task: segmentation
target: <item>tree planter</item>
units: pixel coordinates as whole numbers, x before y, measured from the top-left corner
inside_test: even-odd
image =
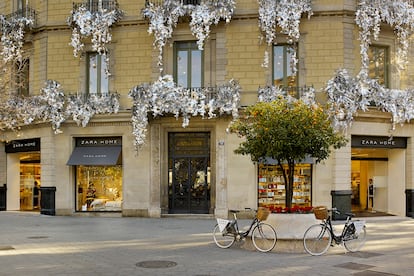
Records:
[[[265,222],[269,223],[271,225],[275,228],[277,235],[278,239],[282,239],[293,240],[302,239],[305,232],[310,226],[319,223],[319,222],[315,217],[313,213],[308,214],[288,213],[271,213]]]

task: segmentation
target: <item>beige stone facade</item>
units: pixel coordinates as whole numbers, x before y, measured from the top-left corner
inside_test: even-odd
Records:
[[[132,103],[127,94],[134,86],[155,81],[161,73],[157,65],[157,50],[153,48],[154,35],[148,34],[148,21],[142,18],[141,11],[145,6],[145,0],[118,0],[119,6],[125,13],[121,21],[111,28],[112,41],[109,45],[111,77],[109,83],[109,90],[120,94],[120,111],[116,114],[96,115],[86,127],[77,126],[71,119],[61,125],[62,134],[55,134],[48,123],[37,123],[22,127],[18,133],[6,130],[1,132],[3,144],[15,140],[41,138],[40,158],[42,187],[56,187],[56,215],[73,215],[81,213],[76,210],[76,166],[66,165],[75,147],[76,137],[122,137],[122,209],[117,215],[159,217],[170,213],[169,188],[169,133],[209,133],[210,142],[208,214],[225,217],[230,209],[258,208],[258,170],[248,157],[232,153],[241,140],[225,131],[232,117],[226,114],[210,120],[192,116],[188,128],[182,128],[182,119],[169,116],[150,118],[146,143],[137,153],[134,148],[131,121],[131,111]],[[337,191],[351,192],[352,172],[360,169],[361,184],[372,177],[385,182],[377,189],[379,197],[376,206],[378,211],[405,216],[407,211],[406,192],[414,189],[413,137],[414,131],[412,124],[399,125],[393,136],[407,138],[407,148],[383,148],[380,158],[375,159],[371,148],[363,148],[366,159],[358,159],[358,169],[352,167],[354,148],[350,145],[354,135],[389,137],[390,115],[373,109],[357,116],[348,133],[350,143],[345,147],[333,152],[329,159],[312,166],[312,206],[323,205],[331,206],[336,204],[333,197]],[[212,25],[209,39],[205,42],[203,77],[205,87],[213,87],[234,79],[239,82],[241,89],[241,107],[257,102],[257,88],[272,84],[272,68],[262,68],[264,53],[268,48],[259,38],[261,34],[258,25],[258,4],[256,0],[237,0],[234,17],[228,24],[222,21],[217,25]],[[355,75],[361,68],[358,29],[355,23],[356,0],[314,0],[312,4],[313,16],[309,19],[303,16],[300,26],[301,36],[298,45],[299,86],[312,86],[318,91],[322,91],[337,69],[345,68]],[[38,95],[48,79],[58,81],[66,94],[83,93],[88,83],[85,56],[74,57],[70,44],[71,30],[65,21],[73,8],[71,1],[57,0],[52,1],[32,0],[27,3],[37,12],[36,26],[25,34],[24,55],[30,59],[30,94]],[[0,155],[0,183],[7,183],[7,210],[20,210],[20,175],[19,166],[21,153],[6,153],[3,149]],[[378,44],[389,47],[390,54],[389,79],[390,88],[401,89],[412,86],[411,77],[414,73],[412,61],[405,72],[397,71],[394,59],[395,51],[395,37],[392,31],[384,25]],[[172,75],[174,71],[174,48],[168,46],[177,41],[196,41],[189,28],[188,20],[182,20],[174,30],[173,35],[164,50],[163,63],[163,73]],[[17,0],[0,2],[0,14],[9,14],[16,10]],[[327,98],[323,92],[317,92],[317,98],[322,101]],[[286,38],[280,34],[277,40],[284,44]],[[359,207],[364,208],[367,199],[361,199]],[[91,51],[91,45],[86,43],[84,51]],[[367,192],[359,192],[363,198]],[[414,58],[411,52],[410,61]]]

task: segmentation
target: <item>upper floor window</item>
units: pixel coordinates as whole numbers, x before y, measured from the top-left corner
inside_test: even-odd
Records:
[[[19,10],[22,9],[26,7],[27,4],[28,6],[28,0],[17,0],[17,8],[15,9]]]
[[[195,41],[187,42],[176,42],[174,45],[174,75],[176,83],[181,86],[187,88],[194,88],[203,87],[203,51],[198,49],[198,47]]]
[[[88,82],[87,90],[87,94],[92,95],[90,94],[103,95],[107,95],[109,92],[109,81],[107,72],[108,72],[108,63],[106,55],[101,55],[95,52],[87,52],[87,84]]]
[[[385,46],[371,45],[368,50],[369,64],[369,77],[372,79],[376,79],[380,85],[382,85],[385,87],[389,87],[388,72],[389,58],[388,51],[388,47]]]
[[[30,75],[29,74],[30,70],[29,65],[30,67],[30,60],[26,58],[16,62],[15,65],[15,70],[16,78],[15,76],[17,95],[25,97],[29,97],[29,79]]]
[[[290,87],[295,87],[298,85],[297,76],[297,70],[292,70],[295,68],[292,68],[294,54],[296,50],[294,46],[288,45],[273,45],[273,86]]]

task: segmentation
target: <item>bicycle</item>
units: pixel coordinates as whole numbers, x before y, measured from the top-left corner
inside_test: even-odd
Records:
[[[251,232],[252,243],[257,250],[261,252],[269,252],[275,247],[277,240],[277,235],[275,229],[270,224],[263,222],[268,216],[270,212],[267,208],[260,207],[255,217],[246,231],[239,230],[237,216],[238,210],[229,210],[233,215],[234,219],[232,220],[217,218],[217,223],[213,231],[213,237],[217,246],[221,248],[230,248],[235,242],[244,240],[249,234]]]
[[[361,220],[351,220],[354,214],[350,213],[344,213],[347,217],[344,227],[340,235],[335,234],[332,224],[331,215],[328,215],[327,207],[321,206],[314,208],[315,217],[322,220],[321,224],[316,224],[311,226],[304,232],[303,243],[305,251],[311,255],[317,256],[326,253],[330,246],[343,244],[346,250],[350,252],[356,252],[363,246],[366,240],[366,230],[365,221]],[[335,207],[328,211],[331,213],[341,214]]]

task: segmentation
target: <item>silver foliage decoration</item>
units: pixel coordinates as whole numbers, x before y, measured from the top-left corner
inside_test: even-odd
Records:
[[[312,14],[311,0],[258,0],[259,6],[259,21],[258,23],[260,28],[265,35],[265,40],[268,45],[277,44],[277,29],[279,26],[281,34],[287,35],[288,40],[287,42],[294,45],[299,41],[300,35],[299,27],[301,18],[303,13],[307,13],[309,19]],[[297,59],[296,56],[296,52],[294,50],[292,58],[292,66],[293,70],[296,70]],[[263,66],[267,68],[268,62],[266,57]]]
[[[407,63],[407,54],[409,46],[409,37],[414,33],[414,7],[411,1],[403,0],[395,0],[391,1],[387,0],[360,0],[357,8],[355,20],[360,29],[359,37],[361,49],[362,65],[363,69],[367,69],[369,65],[368,53],[368,49],[373,40],[377,40],[380,32],[380,26],[381,22],[388,24],[393,28],[397,38],[398,43],[397,56],[399,60],[398,64],[402,70]]]
[[[7,20],[4,15],[0,15],[1,36],[1,40],[2,48],[1,54],[5,63],[15,59],[20,60],[22,59],[22,51],[24,40],[25,29],[32,28],[34,24],[34,20],[32,18],[20,17],[13,17]]]
[[[377,80],[368,79],[363,70],[357,77],[351,77],[345,69],[342,69],[337,71],[333,78],[329,80],[325,89],[328,96],[328,103],[330,107],[330,113],[334,123],[334,126],[338,129],[346,130],[351,125],[355,115],[359,110],[366,111],[369,107],[376,108],[382,111],[391,113],[392,119],[392,125],[391,130],[394,130],[397,124],[402,124],[406,122],[410,122],[414,117],[414,89],[399,90],[397,89],[388,89],[378,84]]]
[[[132,88],[129,93],[129,97],[133,99],[132,118],[133,134],[135,138],[134,145],[138,150],[145,142],[148,123],[148,113],[152,112],[154,117],[170,114],[174,115],[178,119],[181,115],[183,118],[182,127],[187,127],[191,116],[200,116],[204,118],[208,114],[207,118],[213,118],[218,115],[231,114],[235,119],[238,115],[238,110],[240,102],[240,85],[235,81],[230,79],[229,83],[221,85],[214,90],[207,88],[188,89],[176,85],[171,75],[160,76],[158,80],[150,84],[146,83]]]
[[[117,113],[119,110],[119,95],[115,93],[101,97],[95,96],[90,97],[84,102],[79,96],[65,96],[64,92],[59,82],[52,80],[48,80],[44,88],[41,89],[40,95],[26,97],[10,96],[7,101],[0,103],[0,130],[20,130],[21,126],[33,124],[40,122],[50,122],[55,134],[61,133],[61,124],[71,117],[80,125],[85,127],[92,117],[96,114],[105,114]]]
[[[298,99],[297,98],[292,96],[286,91],[284,91],[281,87],[275,86],[268,86],[264,87],[260,87],[258,90],[258,102],[271,102],[276,100],[282,97],[287,99],[289,103],[290,102],[294,102]],[[309,88],[305,89],[302,95],[300,95],[299,99],[309,106],[315,105],[316,104],[315,95],[315,89],[312,87],[307,87]]]
[[[100,95],[92,94],[84,101],[84,96],[80,95],[70,95],[67,100],[66,108],[65,113],[67,117],[71,117],[79,126],[86,127],[93,116],[97,114],[105,114],[118,113],[119,109],[119,94],[115,93],[112,93],[108,95]]]
[[[83,50],[84,44],[82,40],[87,37],[91,37],[92,49],[102,55],[108,52],[106,45],[111,42],[112,38],[111,31],[111,26],[122,19],[124,12],[117,7],[108,11],[100,6],[96,12],[91,12],[87,7],[86,3],[85,3],[78,6],[76,9],[72,10],[71,15],[67,19],[67,23],[72,29],[72,36],[70,45],[74,48],[73,52],[75,57]]]
[[[66,116],[64,111],[65,103],[65,96],[60,84],[56,81],[50,80],[46,82],[46,87],[42,88],[41,91],[40,99],[43,103],[41,106],[42,113],[37,115],[45,121],[48,120],[52,123],[52,128],[56,134],[61,133],[60,127],[62,122],[66,121]]]
[[[197,37],[197,43],[200,50],[203,50],[204,42],[208,37],[210,33],[210,26],[213,24],[218,24],[219,20],[223,18],[226,22],[230,22],[235,8],[235,0],[202,0],[199,5],[185,5],[181,0],[166,0],[160,3],[149,1],[146,6],[142,11],[143,17],[149,20],[149,24],[148,33],[154,35],[154,41],[153,46],[159,51],[158,60],[158,66],[162,67],[162,60],[163,50],[168,41],[171,37],[180,17],[187,15],[191,17],[190,26],[193,35]]]

